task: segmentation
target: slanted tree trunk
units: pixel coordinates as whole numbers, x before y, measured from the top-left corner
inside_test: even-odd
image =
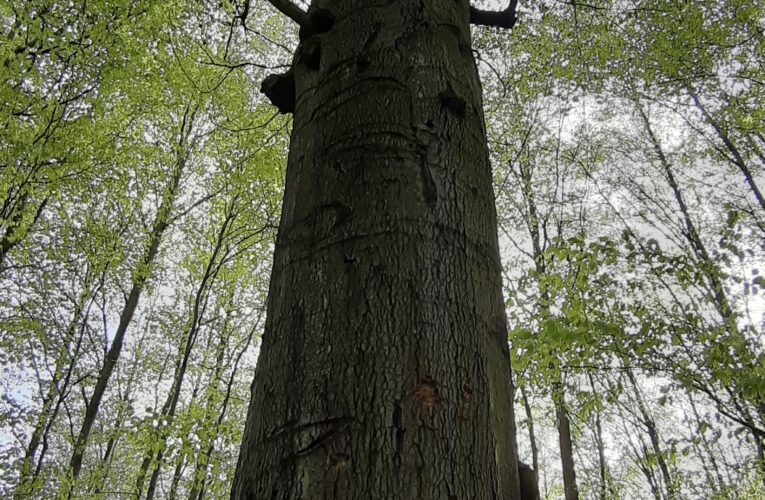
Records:
[[[236,499],[444,498],[517,499],[519,494],[512,393],[491,174],[483,122],[481,89],[470,45],[468,2],[443,0],[335,1],[314,0],[293,67],[296,101],[281,223],[275,251],[266,325],[232,495]]]
[[[725,147],[725,150],[716,146],[715,147],[724,158],[739,169],[761,208],[765,211],[765,197],[756,182],[755,177],[746,161],[734,141],[721,124],[707,109],[701,101],[697,93],[693,90],[689,84],[686,84],[686,89],[694,104],[701,113],[706,122],[713,128],[716,134]]]
[[[89,314],[90,305],[86,306],[86,301],[92,303],[92,291],[87,288],[89,284],[86,278],[86,286],[81,292],[74,306],[72,318],[65,331],[54,366],[53,374],[42,402],[42,406],[29,441],[21,467],[19,482],[13,493],[16,498],[23,498],[33,494],[35,489],[34,481],[38,476],[44,460],[44,451],[37,455],[41,445],[46,449],[47,435],[55,421],[63,401],[68,393],[71,376],[76,364],[76,359],[84,333],[84,325]],[[76,337],[77,329],[81,333]]]
[[[141,259],[130,291],[120,316],[119,324],[103,363],[92,395],[87,404],[81,428],[78,434],[70,462],[71,482],[64,482],[63,487],[71,494],[82,467],[83,458],[91,430],[110,379],[119,359],[127,331],[137,307],[141,295],[150,277],[150,271],[158,253],[163,234],[170,224],[172,211],[178,192],[181,178],[188,159],[188,140],[195,112],[187,108],[181,128],[179,143],[179,156],[172,175],[155,218],[144,254]]]
[[[643,399],[635,377],[631,369],[627,367],[625,372],[631,384],[638,409],[640,413],[639,417],[645,428],[650,439],[651,447],[655,460],[659,467],[665,485],[667,498],[672,499],[677,497],[677,489],[669,468],[664,451],[663,452],[660,438],[656,424],[649,411]]]
[[[174,472],[172,481],[168,496],[167,495],[168,500],[175,500],[177,497],[178,489],[185,469],[189,459],[188,454],[180,453],[176,460],[176,466]]]
[[[676,178],[672,164],[666,156],[659,140],[654,132],[649,119],[639,101],[636,101],[636,107],[644,126],[646,132],[664,172],[667,180],[683,218],[683,234],[696,258],[698,268],[703,274],[711,297],[724,326],[732,338],[741,339],[741,345],[746,346],[750,343],[741,332],[736,314],[724,285],[724,271],[708,251],[692,218],[684,197]],[[747,175],[748,171],[740,154],[721,128],[701,104],[696,94],[690,93],[696,104],[734,156],[734,163],[741,168],[764,209],[765,203],[756,186]],[[739,362],[748,368],[755,369],[756,360],[749,356],[750,352],[745,348],[735,353],[740,357]],[[752,432],[757,448],[758,456],[764,456],[762,437],[757,431],[757,426],[753,420],[749,428]],[[761,422],[765,422],[765,405],[760,401],[753,401],[757,409],[758,416]],[[765,485],[765,461],[759,460],[759,467]],[[735,386],[729,386],[725,388],[732,392],[735,400],[739,397]]]
[[[124,390],[120,397],[121,404],[119,404],[117,414],[114,420],[112,430],[104,452],[100,460],[100,465],[98,471],[98,475],[91,479],[90,483],[93,485],[93,492],[97,495],[100,493],[109,477],[110,471],[112,467],[115,454],[120,438],[125,431],[123,426],[130,413],[130,407],[131,401],[135,396],[133,392],[138,370],[143,368],[140,354],[144,346],[145,335],[139,338],[136,350],[136,360],[131,367]]]
[[[169,431],[172,427],[192,352],[201,326],[201,321],[206,311],[211,290],[222,267],[226,263],[226,258],[231,249],[225,248],[229,230],[238,212],[232,209],[227,215],[217,234],[215,245],[206,265],[205,270],[194,294],[194,298],[188,326],[183,336],[175,366],[173,381],[160,414],[160,421],[165,423],[158,426],[155,438],[160,444],[152,444],[146,452],[139,471],[139,475],[136,484],[136,493],[139,498],[143,490],[143,483],[151,465],[154,464],[147,491],[146,500],[152,500],[155,493]]]

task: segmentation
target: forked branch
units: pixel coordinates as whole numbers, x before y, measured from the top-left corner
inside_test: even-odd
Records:
[[[475,25],[492,26],[507,29],[512,29],[517,20],[517,6],[518,0],[510,0],[508,7],[501,11],[491,11],[481,10],[471,6],[470,9],[470,23]]]
[[[470,22],[475,25],[492,26],[507,29],[512,29],[517,20],[517,6],[518,0],[510,0],[508,7],[501,11],[492,11],[482,10],[472,6],[470,8]],[[307,13],[290,0],[267,0],[271,5],[298,24],[302,26],[305,22],[307,18]]]

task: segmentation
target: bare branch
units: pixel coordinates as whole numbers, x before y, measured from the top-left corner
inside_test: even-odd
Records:
[[[470,8],[470,23],[475,25],[492,26],[507,29],[512,29],[517,20],[517,6],[518,0],[510,0],[508,7],[502,11],[487,11],[478,9],[472,6]]]
[[[299,25],[303,25],[307,17],[306,11],[304,11],[290,0],[268,0],[275,8],[297,23]]]

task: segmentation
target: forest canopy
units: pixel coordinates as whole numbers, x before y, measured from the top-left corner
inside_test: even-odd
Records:
[[[0,4],[0,365],[0,495],[10,498],[225,498],[231,490],[265,321],[270,272],[279,223],[292,120],[259,91],[267,76],[288,71],[300,39],[298,25],[268,2],[228,0],[3,0]],[[514,26],[472,26],[472,51],[480,73],[496,206],[520,458],[535,469],[542,498],[571,498],[571,486],[584,498],[763,498],[765,492],[765,114],[765,5],[761,0],[518,1]],[[473,2],[479,9],[497,9],[495,2]]]

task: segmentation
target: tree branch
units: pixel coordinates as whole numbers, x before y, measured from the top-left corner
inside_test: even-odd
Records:
[[[294,21],[299,25],[303,25],[308,15],[298,6],[289,0],[268,0],[269,3],[282,13]]]
[[[508,7],[502,11],[487,11],[478,9],[472,6],[470,8],[470,23],[476,25],[489,26],[493,26],[506,29],[512,29],[517,20],[517,6],[518,0],[510,0]]]

